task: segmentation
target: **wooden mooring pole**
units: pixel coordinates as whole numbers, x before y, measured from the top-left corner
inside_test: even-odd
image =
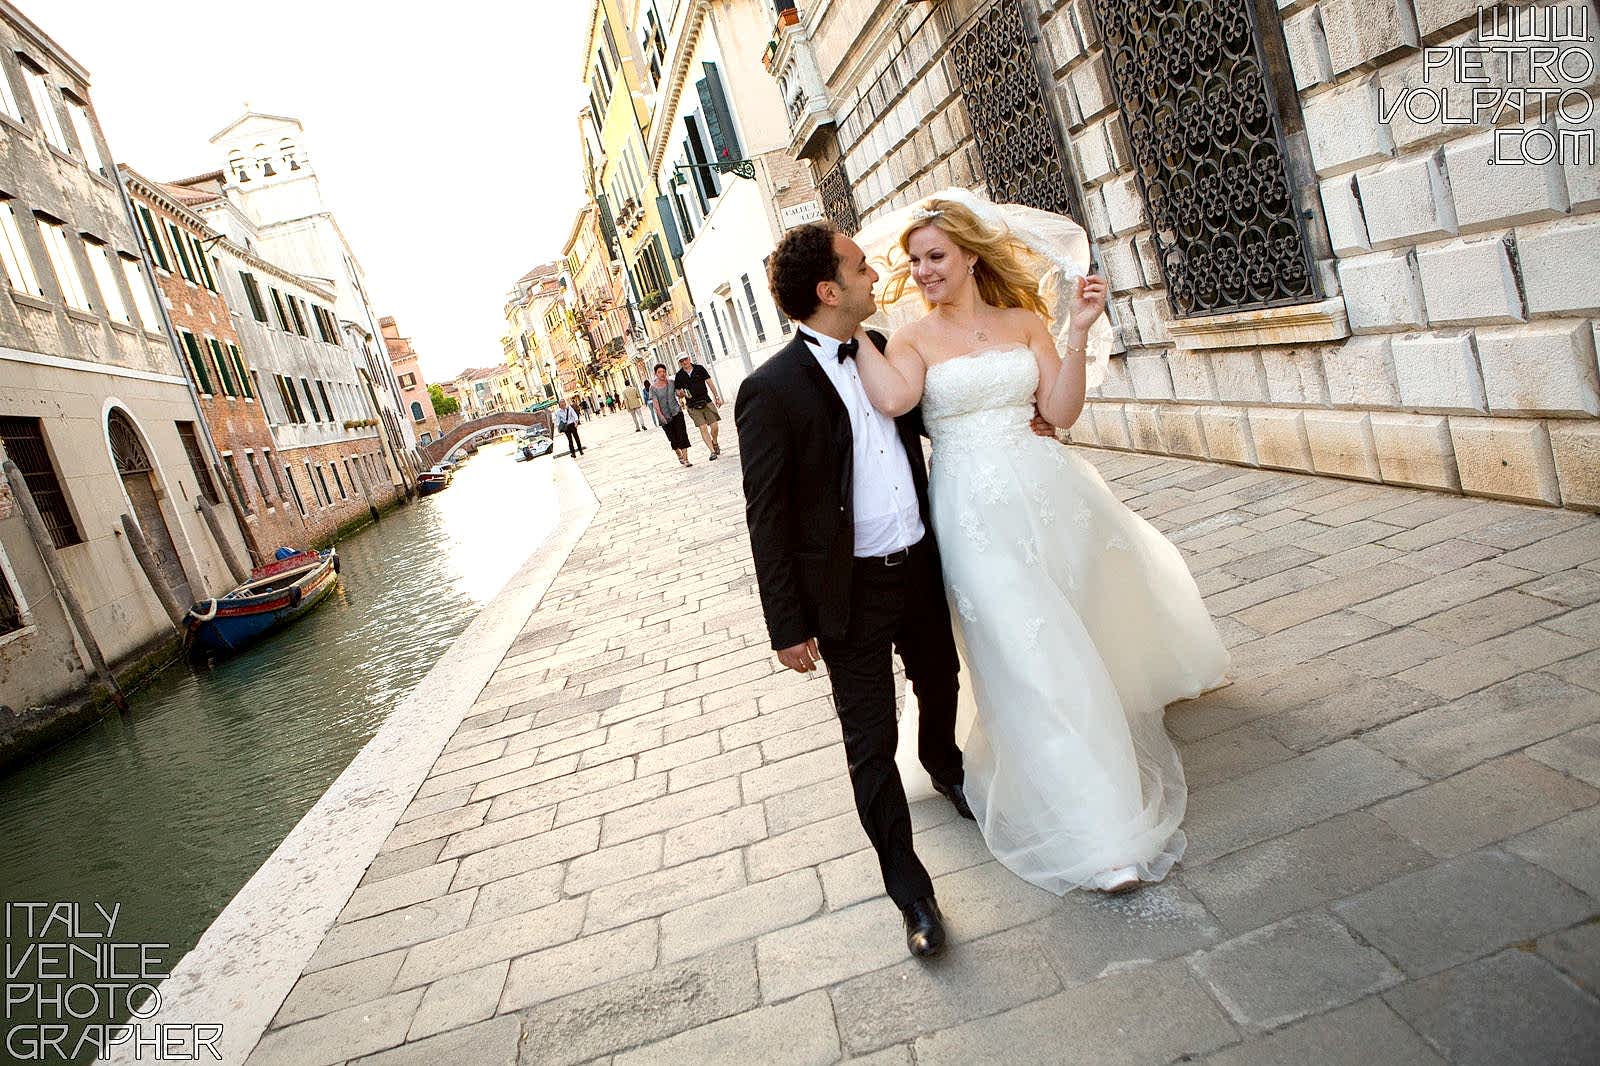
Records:
[[[138,525],[130,515],[125,513],[120,516],[124,534],[135,558],[157,596],[175,628],[182,630],[185,609],[179,602],[174,591],[161,571]]]

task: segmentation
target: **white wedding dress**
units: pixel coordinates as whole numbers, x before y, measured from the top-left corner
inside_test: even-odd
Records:
[[[964,741],[965,793],[990,850],[1007,867],[1035,885],[1063,894],[1109,869],[1133,865],[1143,880],[1160,880],[1181,856],[1187,791],[1181,762],[1163,726],[1163,707],[1222,684],[1229,658],[1178,549],[1117,499],[1091,464],[1057,441],[1035,435],[1030,427],[1039,372],[1032,352],[1017,346],[986,350],[937,364],[928,370],[921,409],[932,444],[929,503],[949,600],[976,710]]]

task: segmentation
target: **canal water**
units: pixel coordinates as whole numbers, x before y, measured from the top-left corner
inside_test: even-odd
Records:
[[[0,778],[0,879],[4,902],[80,903],[85,944],[105,921],[92,904],[118,905],[114,942],[171,945],[159,954],[168,972],[380,726],[383,720],[555,527],[558,515],[550,458],[515,463],[509,443],[486,446],[458,471],[448,490],[403,506],[338,545],[342,561],[340,588],[310,615],[241,655],[205,666],[175,665],[131,698],[131,713],[107,719]],[[39,957],[18,960],[33,938],[17,927],[23,914],[9,907],[7,983],[37,981]],[[18,1005],[0,1025],[8,1030],[32,1012]]]

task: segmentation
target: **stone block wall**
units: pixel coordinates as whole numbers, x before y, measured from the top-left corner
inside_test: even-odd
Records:
[[[1271,19],[1262,32],[1280,33],[1297,101],[1280,101],[1288,153],[1324,297],[1309,332],[1289,308],[1222,317],[1246,322],[1173,321],[1088,0],[1038,0],[1042,40],[1100,268],[1110,278],[1120,351],[1071,438],[1083,442],[1587,509],[1600,509],[1600,164],[1570,143],[1567,160],[1491,164],[1498,128],[1542,132],[1501,138],[1501,151],[1539,152],[1565,131],[1596,130],[1597,120],[1505,113],[1475,124],[1446,121],[1428,112],[1440,89],[1457,115],[1470,106],[1473,89],[1426,48],[1479,44],[1478,5],[1470,0],[1280,0],[1255,5]],[[1600,81],[1600,17],[1592,0],[1565,0],[1560,6],[1587,20],[1587,34],[1563,68],[1579,76],[1558,83],[1592,98]],[[1488,72],[1495,87],[1549,86],[1520,69]],[[1397,102],[1402,91],[1419,88],[1410,110]],[[1379,107],[1396,110],[1390,122],[1379,123]]]
[[[860,64],[842,62],[821,71],[838,118],[837,137],[861,222],[947,187],[976,187],[982,182],[982,168],[973,139],[970,118],[952,74],[948,54],[952,31],[984,3],[979,0],[947,0],[935,6],[880,4],[868,25],[845,19],[846,8],[831,9],[816,29],[819,57],[854,58],[839,45],[846,41],[875,41],[870,60]]]

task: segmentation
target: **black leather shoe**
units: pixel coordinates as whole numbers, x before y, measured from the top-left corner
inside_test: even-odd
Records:
[[[933,787],[935,791],[949,799],[961,817],[975,821],[975,817],[964,795],[964,791],[962,785],[947,786],[933,781]]]
[[[939,909],[932,896],[919,899],[902,909],[905,924],[907,945],[911,954],[920,958],[931,958],[940,954],[944,948],[946,936]]]

